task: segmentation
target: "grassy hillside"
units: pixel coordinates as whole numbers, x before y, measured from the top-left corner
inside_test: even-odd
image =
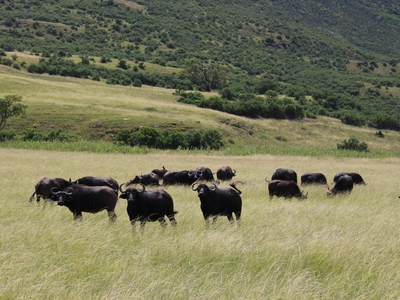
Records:
[[[28,107],[26,115],[9,119],[6,129],[13,130],[20,136],[30,127],[39,132],[47,134],[52,131],[61,129],[63,133],[76,136],[81,141],[96,143],[112,142],[120,129],[137,129],[141,126],[150,126],[156,128],[183,131],[208,128],[216,129],[222,133],[226,147],[217,153],[224,154],[261,154],[331,156],[398,156],[400,152],[400,139],[398,133],[384,130],[384,138],[377,137],[374,129],[346,126],[337,120],[325,117],[295,121],[264,119],[250,119],[188,105],[177,102],[172,90],[146,86],[140,88],[109,85],[96,81],[61,77],[28,74],[2,66],[0,70],[0,88],[4,94],[19,93]],[[336,144],[353,137],[367,143],[371,151],[367,153],[354,153],[337,150]],[[35,144],[14,142],[9,147],[52,147],[51,143]],[[62,143],[53,147],[67,148],[70,150],[74,147]],[[132,151],[125,148],[104,151]]]
[[[176,153],[138,154],[101,154],[49,151],[0,149],[1,203],[3,208],[0,212],[0,298],[10,299],[211,299],[395,299],[400,297],[398,286],[400,262],[398,254],[399,226],[398,212],[400,208],[398,182],[400,174],[399,158],[381,159],[346,159],[272,156],[268,155],[241,156],[183,155]],[[163,233],[158,223],[148,223],[142,236],[132,234],[126,211],[126,200],[120,199],[116,211],[118,217],[115,225],[109,226],[106,212],[92,214],[84,213],[82,223],[74,224],[71,212],[65,207],[27,203],[36,182],[44,176],[75,178],[86,175],[111,176],[121,182],[164,165],[171,170],[191,169],[203,164],[215,171],[219,166],[229,164],[237,170],[236,179],[247,183],[238,185],[242,191],[243,209],[241,228],[230,226],[226,218],[220,218],[215,229],[206,230],[196,194],[187,187],[170,187],[166,189],[174,198],[178,228],[173,232],[169,226]],[[268,200],[267,185],[263,177],[270,177],[276,167],[291,167],[300,174],[309,171],[324,172],[330,184],[336,172],[346,170],[359,172],[369,184],[365,186],[356,186],[349,196],[327,198],[325,186],[307,187],[308,199],[304,201],[276,199]]]
[[[374,1],[258,1],[254,3],[239,1],[225,3],[205,0],[201,1],[177,1],[166,4],[160,0],[142,1],[106,1],[92,0],[55,2],[50,0],[28,2],[15,0],[0,2],[0,55],[16,51],[34,54],[39,60],[24,61],[23,65],[19,59],[0,56],[0,63],[34,73],[44,73],[95,79],[106,79],[107,83],[137,86],[141,84],[184,90],[198,89],[203,91],[227,89],[235,100],[244,94],[263,94],[268,91],[293,96],[307,116],[322,115],[340,119],[351,125],[366,125],[380,129],[400,130],[400,108],[399,91],[400,83],[398,59],[395,53],[398,48],[398,3],[392,0],[377,5]],[[189,65],[194,62],[198,71],[188,74]],[[304,96],[312,96],[313,104],[305,105]]]

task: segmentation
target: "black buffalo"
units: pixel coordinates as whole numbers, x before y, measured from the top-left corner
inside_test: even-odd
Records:
[[[158,220],[163,228],[165,228],[167,224],[165,218],[166,215],[170,221],[172,226],[176,227],[177,223],[174,216],[178,212],[174,210],[174,206],[173,199],[170,194],[163,190],[157,190],[145,191],[145,186],[142,184],[142,189],[128,188],[125,190],[122,189],[123,183],[120,187],[120,198],[127,199],[128,204],[127,211],[133,230],[135,230],[135,225],[136,221],[140,221],[140,232],[143,232],[145,225],[147,221],[153,222]]]
[[[213,181],[214,179],[213,173],[210,168],[206,167],[198,167],[196,170],[196,177],[197,175],[198,179],[208,181]]]
[[[353,180],[351,176],[347,175],[343,175],[339,177],[335,183],[334,187],[331,189],[328,188],[327,196],[328,194],[329,196],[344,193],[349,193],[352,191],[353,187]]]
[[[162,169],[154,169],[150,172],[155,174],[161,179],[162,179],[164,175],[167,171],[167,170],[163,165]]]
[[[302,185],[317,184],[327,185],[327,180],[325,175],[321,173],[306,173],[301,176],[301,183]]]
[[[148,173],[150,174],[140,175],[136,175],[135,178],[134,178],[126,183],[126,185],[133,184],[138,184],[140,183],[146,186],[158,186],[159,184],[159,178],[157,174],[153,173]]]
[[[214,183],[212,186],[208,186],[205,184],[199,184],[196,188],[196,183],[193,183],[191,187],[193,191],[197,191],[200,202],[201,203],[200,207],[207,226],[209,226],[209,219],[211,216],[214,225],[218,216],[227,216],[228,219],[232,224],[234,220],[233,215],[234,213],[236,217],[237,224],[240,225],[242,206],[241,191],[237,189],[235,185],[231,183],[231,188],[224,188],[220,189]]]
[[[198,178],[198,175],[196,171],[189,171],[186,170],[182,171],[169,171],[164,174],[163,179],[163,185],[175,185],[179,184],[184,185],[190,185],[195,182]]]
[[[344,175],[348,175],[348,176],[352,177],[353,183],[353,184],[357,184],[366,185],[367,183],[365,182],[360,174],[351,172],[340,172],[335,175],[333,181],[336,182],[337,182],[340,177]]]
[[[308,193],[304,195],[303,191],[300,191],[300,189],[298,185],[293,181],[283,180],[272,180],[268,182],[268,186],[270,201],[273,197],[274,196],[279,197],[283,197],[286,199],[290,199],[293,197],[297,198],[300,200],[307,199],[307,197]]]
[[[90,186],[79,184],[74,184],[61,191],[56,188],[52,188],[52,193],[55,197],[58,205],[68,207],[73,214],[74,220],[82,220],[82,212],[95,213],[103,210],[107,210],[110,221],[114,222],[117,217],[114,211],[118,198],[118,192],[107,186]]]
[[[271,178],[271,180],[281,180],[292,181],[296,183],[297,183],[297,174],[294,170],[290,169],[279,168],[277,169],[276,169]]]
[[[51,193],[51,189],[54,188],[61,190],[71,185],[72,185],[72,183],[62,178],[55,178],[43,177],[35,186],[35,190],[34,192],[29,199],[29,202],[32,202],[36,193],[36,200],[39,205],[40,201],[40,198],[44,198],[42,199],[45,200],[49,199],[54,201],[55,199],[53,195]]]
[[[216,173],[217,175],[217,179],[221,180],[222,181],[226,181],[231,180],[235,175],[236,177],[236,170],[235,170],[228,166],[222,166],[222,167],[218,169]]]
[[[118,182],[114,179],[109,177],[101,178],[102,177],[85,176],[74,181],[73,183],[78,184],[80,184],[88,186],[107,186],[115,190],[116,191],[118,191],[119,187]]]

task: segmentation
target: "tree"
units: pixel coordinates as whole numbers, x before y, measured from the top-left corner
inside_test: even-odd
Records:
[[[198,60],[194,58],[195,59],[190,59],[185,62],[185,68],[183,72],[183,76],[193,84],[197,86],[200,90],[204,90],[208,92],[215,88],[220,89],[226,86],[227,79],[225,69],[220,65],[216,63],[205,64]]]
[[[8,119],[13,116],[17,116],[25,114],[25,113],[27,106],[26,104],[21,103],[22,99],[22,96],[16,95],[7,95],[3,98],[0,98],[0,128],[4,128]]]

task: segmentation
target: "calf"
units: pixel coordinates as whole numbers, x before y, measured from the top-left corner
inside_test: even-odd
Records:
[[[328,188],[327,196],[332,196],[337,194],[346,193],[351,193],[351,192],[353,188],[353,180],[351,176],[347,175],[342,175],[344,176],[340,176],[335,183],[334,187],[331,189]]]
[[[35,190],[34,192],[29,199],[29,202],[32,202],[36,193],[36,200],[37,204],[40,204],[40,198],[43,198],[43,200],[47,200],[47,199],[55,201],[55,198],[53,194],[52,196],[51,190],[52,188],[56,188],[60,190],[62,190],[71,185],[72,185],[72,183],[62,178],[55,178],[43,177],[35,186]]]
[[[205,184],[200,184],[196,187],[196,183],[193,183],[191,187],[193,191],[197,191],[200,202],[200,207],[204,218],[206,222],[207,228],[209,225],[209,219],[211,216],[214,225],[218,216],[226,216],[231,223],[234,223],[233,213],[236,217],[237,224],[240,225],[242,206],[241,191],[237,189],[234,184],[229,185],[233,188],[226,188],[220,189],[214,183],[213,186],[208,186]]]
[[[308,193],[304,195],[303,193],[295,182],[286,180],[273,180],[268,182],[268,186],[270,201],[273,197],[274,196],[279,197],[283,197],[286,199],[290,199],[293,197],[298,198],[298,200],[308,199],[307,198]]]
[[[142,189],[140,190],[133,188],[122,189],[123,183],[120,187],[121,195],[118,197],[127,199],[128,204],[127,211],[133,230],[135,230],[135,225],[136,221],[140,221],[140,232],[143,233],[145,225],[147,221],[153,222],[158,220],[164,229],[167,225],[164,217],[167,216],[172,226],[176,227],[177,223],[174,216],[178,212],[174,210],[174,206],[173,199],[170,194],[163,190],[157,190],[145,191],[145,186],[141,183]]]
[[[52,188],[51,192],[55,197],[58,205],[68,207],[73,214],[74,220],[82,220],[82,212],[95,213],[99,212],[103,210],[107,210],[110,221],[114,222],[117,217],[114,211],[118,198],[118,192],[107,186],[88,186],[80,184],[75,184],[65,189],[60,191],[56,188]]]

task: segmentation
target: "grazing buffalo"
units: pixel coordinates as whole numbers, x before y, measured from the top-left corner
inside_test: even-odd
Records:
[[[127,199],[128,204],[127,211],[133,230],[135,230],[135,225],[136,221],[140,221],[140,232],[142,233],[147,221],[153,222],[158,220],[164,229],[167,225],[165,218],[166,215],[170,221],[172,226],[176,227],[177,223],[174,216],[178,212],[174,210],[174,206],[173,199],[170,194],[163,190],[157,190],[145,191],[145,187],[142,183],[142,189],[140,190],[133,188],[122,189],[123,183],[120,187],[120,198]]]
[[[163,165],[162,169],[155,169],[150,172],[153,173],[157,175],[160,179],[162,179],[164,175],[167,171],[167,170]]]
[[[107,186],[113,189],[118,192],[119,187],[118,182],[114,179],[109,177],[103,178],[89,176],[85,176],[74,181],[73,183],[78,184],[80,184],[88,186]]]
[[[198,167],[196,170],[197,176],[199,180],[212,181],[214,180],[214,177],[212,172],[210,168],[204,167]]]
[[[327,184],[327,180],[324,174],[320,173],[306,173],[301,176],[301,183],[302,185],[319,184],[325,185]]]
[[[74,220],[82,220],[82,212],[95,213],[103,210],[107,210],[110,221],[114,222],[117,217],[114,211],[118,198],[118,189],[116,192],[114,189],[107,186],[89,186],[81,184],[75,184],[63,190],[59,190],[53,187],[51,191],[59,205],[68,207],[73,214]]]
[[[351,176],[347,175],[343,175],[339,177],[335,183],[334,187],[331,189],[328,188],[328,190],[327,195],[329,196],[344,193],[349,193],[352,191],[353,187],[353,180]]]
[[[179,184],[186,185],[190,185],[195,182],[198,178],[197,172],[195,171],[189,171],[186,170],[182,171],[169,171],[164,174],[163,179],[163,185],[175,185]]]
[[[354,184],[358,184],[365,185],[367,184],[363,179],[361,175],[357,173],[347,172],[341,172],[337,174],[334,177],[333,181],[336,182],[337,182],[340,177],[344,175],[348,175],[348,176],[352,177],[353,183]]]
[[[45,200],[49,199],[55,201],[54,197],[51,193],[51,189],[53,188],[57,188],[61,190],[71,185],[72,185],[72,183],[62,178],[55,178],[43,177],[35,186],[35,190],[34,192],[29,199],[29,202],[32,202],[36,193],[36,200],[39,205],[40,201],[40,198],[44,198],[42,199]]]
[[[283,197],[286,199],[290,199],[293,197],[298,198],[298,200],[308,199],[307,198],[308,193],[307,192],[304,196],[303,191],[300,191],[299,187],[295,182],[286,180],[272,180],[268,182],[268,186],[270,201],[273,197],[274,196],[279,197]]]
[[[296,183],[297,185],[297,175],[295,171],[291,169],[288,169],[278,168],[273,174],[271,178],[271,180],[281,180],[292,181]]]
[[[222,167],[218,169],[216,175],[217,173],[217,179],[218,179],[222,181],[226,181],[231,180],[235,175],[236,177],[236,170],[235,170],[228,166],[222,166]]]
[[[126,185],[133,184],[138,184],[140,183],[146,186],[158,186],[159,184],[159,178],[157,174],[153,173],[148,173],[150,174],[140,175],[136,175],[135,178],[127,182]]]
[[[197,191],[201,203],[200,207],[204,218],[206,222],[207,228],[209,225],[209,219],[211,216],[214,225],[218,216],[227,216],[228,219],[232,224],[234,220],[233,215],[234,213],[236,217],[237,224],[240,225],[242,206],[241,191],[237,189],[235,185],[231,183],[231,188],[224,188],[220,189],[214,183],[213,186],[208,186],[205,184],[199,184],[196,188],[196,183],[193,183],[191,187],[193,191]]]

